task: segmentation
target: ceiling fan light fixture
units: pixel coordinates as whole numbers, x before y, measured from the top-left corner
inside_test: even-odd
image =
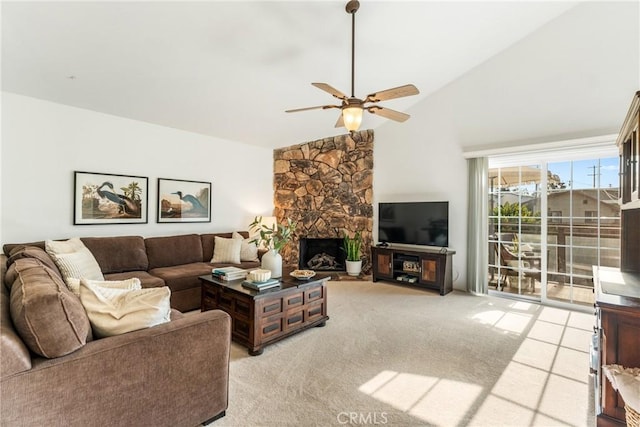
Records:
[[[361,125],[363,113],[363,108],[360,106],[350,106],[342,109],[343,120],[345,128],[351,132],[353,131],[357,131]]]

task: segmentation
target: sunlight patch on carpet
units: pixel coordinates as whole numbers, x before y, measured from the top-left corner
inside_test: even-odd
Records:
[[[530,314],[507,312],[499,310],[487,310],[472,316],[472,319],[480,323],[492,326],[505,332],[511,332],[519,335],[523,333],[529,325],[532,318]]]
[[[564,326],[548,322],[536,321],[530,330],[527,336],[528,338],[556,345],[560,344],[564,330]]]
[[[532,339],[526,338],[522,343],[513,357],[512,360],[528,366],[546,371],[550,370],[553,364],[558,346],[552,344]]]
[[[538,321],[544,321],[559,324],[564,326],[566,324],[569,317],[569,313],[568,311],[551,307],[543,307],[543,308],[538,317]]]
[[[371,380],[361,386],[359,390],[366,393],[380,401],[388,404],[402,411],[407,411],[419,401],[435,384],[439,378],[428,377],[414,374],[393,372],[393,376],[389,377],[390,371],[383,371]],[[368,393],[363,390],[372,389],[370,383],[380,383],[380,377],[389,379],[371,392]]]
[[[532,409],[529,409],[517,404],[509,399],[504,399],[494,395],[489,395],[483,402],[481,406],[475,414],[469,425],[474,426],[490,426],[496,424],[496,414],[500,414],[500,424],[504,425],[519,426],[530,426],[535,413]]]
[[[590,399],[588,394],[587,379],[585,373],[589,356],[588,341],[594,316],[585,315],[548,307],[544,307],[529,329],[527,335],[487,397],[483,400],[470,425],[480,425],[490,422],[494,410],[508,407],[509,419],[502,419],[502,423],[518,425],[588,425],[588,416],[587,403]],[[511,313],[507,313],[495,323],[496,327],[501,322]],[[520,325],[524,324],[524,319],[520,319]]]
[[[510,307],[516,310],[528,311],[532,309],[537,309],[537,305],[521,301],[518,301],[511,304]]]
[[[424,421],[438,425],[456,425],[461,422],[482,391],[482,386],[447,379],[385,370],[380,373],[359,387],[360,391],[378,400]],[[456,408],[456,410],[441,411],[441,407]]]

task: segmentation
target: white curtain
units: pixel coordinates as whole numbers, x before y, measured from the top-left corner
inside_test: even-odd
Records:
[[[488,157],[477,157],[468,159],[468,177],[469,181],[468,190],[468,227],[467,246],[468,250],[467,265],[467,288],[469,292],[477,294],[488,294],[488,281],[487,277],[488,265],[488,180]]]

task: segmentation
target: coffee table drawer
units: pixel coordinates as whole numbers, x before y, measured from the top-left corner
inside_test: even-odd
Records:
[[[201,302],[201,310],[204,311],[213,309],[218,308],[217,301],[217,297],[218,293],[217,289],[212,286],[208,285],[202,285]]]
[[[259,315],[262,316],[271,316],[282,312],[282,298],[275,298],[267,301],[261,304]]]
[[[285,331],[287,330],[294,329],[302,325],[305,321],[305,309],[301,307],[301,309],[293,311],[287,313],[285,320]]]
[[[233,311],[233,307],[234,295],[228,292],[222,291],[218,293],[218,306],[222,309],[228,312],[229,312]]]
[[[252,301],[240,298],[236,298],[234,302],[235,302],[234,310],[235,314],[241,317],[248,319],[251,317],[251,310],[253,305]]]
[[[284,328],[283,327],[283,317],[277,317],[275,318],[267,319],[260,324],[261,341],[266,341],[269,337],[277,335],[283,332]]]
[[[323,294],[324,288],[323,286],[320,286],[305,290],[305,299],[307,303],[323,299]]]
[[[302,306],[304,303],[304,293],[302,292],[297,292],[290,295],[287,295],[284,299],[285,310],[289,310],[290,309],[298,306]]]
[[[237,336],[246,340],[250,340],[251,330],[251,323],[242,319],[234,318],[232,321],[232,333]]]
[[[312,322],[317,319],[324,317],[325,307],[324,302],[325,301],[321,300],[310,304],[306,307],[306,322]]]

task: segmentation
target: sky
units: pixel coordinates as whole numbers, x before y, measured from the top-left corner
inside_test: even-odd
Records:
[[[606,188],[619,188],[619,161],[618,157],[612,157],[610,158],[560,162],[555,163],[549,162],[548,167],[549,171],[560,176],[562,182],[566,183],[568,189],[570,181],[574,189],[594,188],[594,165],[595,167],[595,187]]]

